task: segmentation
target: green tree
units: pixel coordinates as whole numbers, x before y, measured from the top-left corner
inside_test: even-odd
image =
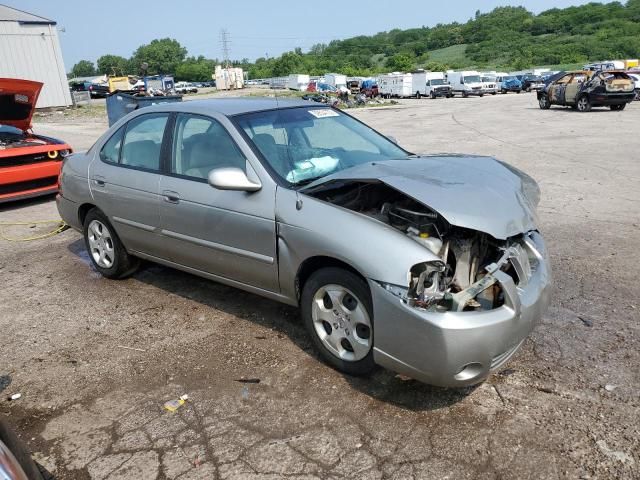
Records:
[[[136,74],[141,73],[143,64],[147,63],[147,74],[174,74],[180,64],[184,61],[188,51],[176,40],[168,38],[152,40],[149,44],[143,45],[136,50],[131,58],[131,65],[134,71],[130,73]]]
[[[85,60],[81,60],[72,67],[71,72],[71,77],[87,77],[96,75],[96,70],[94,65],[91,61]]]
[[[207,59],[202,56],[196,57],[189,57],[176,68],[175,73],[176,80],[181,81],[183,80],[188,81],[210,81],[215,70],[215,61]]]
[[[126,58],[116,55],[106,54],[97,59],[97,72],[101,74],[122,76],[129,73],[129,62]]]
[[[415,65],[413,59],[409,55],[405,54],[396,54],[386,60],[386,67],[393,71],[404,72],[408,72],[414,69]]]

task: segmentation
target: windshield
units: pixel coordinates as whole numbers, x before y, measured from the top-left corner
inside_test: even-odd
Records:
[[[464,78],[464,82],[467,83],[481,83],[480,76],[476,75],[471,75],[473,76],[465,76]]]
[[[445,85],[445,81],[442,79],[431,79],[430,81],[432,86],[439,85]]]
[[[367,162],[409,158],[411,154],[405,151],[385,137],[349,116],[330,108],[302,107],[245,114],[236,117],[238,126],[243,130],[278,176],[293,185],[302,185],[331,174]]]
[[[494,82],[496,81],[496,77],[488,76],[483,76],[482,79],[483,82]]]
[[[528,75],[524,77],[525,80],[534,81],[540,81],[541,79],[540,77],[533,75]]]
[[[516,77],[512,76],[506,76],[502,79],[505,81],[514,80],[518,79]]]
[[[22,130],[19,129],[15,127],[8,125],[0,124],[0,134],[3,134],[18,135],[22,136],[23,134]]]

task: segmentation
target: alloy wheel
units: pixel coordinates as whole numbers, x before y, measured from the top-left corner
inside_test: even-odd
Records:
[[[372,332],[371,320],[364,305],[356,295],[346,288],[340,285],[330,284],[319,288],[313,297],[311,310],[314,329],[319,339],[331,353],[342,360],[354,362],[361,360],[366,357],[372,346],[371,332]]]
[[[98,220],[92,220],[88,228],[88,240],[91,256],[98,266],[108,269],[112,267],[115,259],[115,251],[113,239],[110,231],[103,223]]]
[[[580,112],[587,112],[590,108],[590,103],[587,97],[583,96],[578,100],[577,107]]]

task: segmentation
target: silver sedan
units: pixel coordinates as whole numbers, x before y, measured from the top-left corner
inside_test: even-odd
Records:
[[[332,366],[349,374],[366,374],[379,365],[430,384],[455,387],[479,383],[514,354],[546,310],[550,297],[551,273],[545,245],[535,223],[539,189],[529,175],[489,157],[415,155],[342,111],[313,103],[267,99],[222,99],[152,106],[131,113],[110,128],[88,152],[68,156],[62,169],[57,207],[66,222],[82,233],[94,267],[107,278],[120,279],[133,273],[143,258],[296,306],[321,356]]]

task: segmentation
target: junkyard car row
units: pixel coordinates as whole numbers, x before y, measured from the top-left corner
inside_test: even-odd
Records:
[[[171,104],[136,111],[113,126],[87,153],[67,157],[62,170],[58,206],[62,219],[82,233],[95,268],[108,278],[122,278],[132,273],[142,257],[300,307],[313,342],[327,362],[347,373],[364,374],[377,364],[428,383],[445,386],[462,386],[477,383],[511,357],[543,314],[549,302],[551,278],[547,251],[536,225],[537,185],[528,175],[489,157],[416,156],[353,118],[334,109],[297,101],[227,99]],[[487,202],[496,207],[488,215],[484,206]]]

